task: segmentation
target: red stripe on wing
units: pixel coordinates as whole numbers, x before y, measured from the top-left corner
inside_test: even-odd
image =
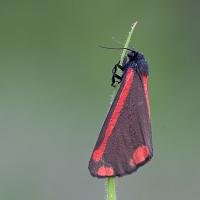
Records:
[[[126,74],[124,87],[123,88],[122,90],[116,106],[114,110],[110,120],[108,124],[108,126],[106,130],[104,138],[100,146],[97,150],[94,151],[93,156],[92,155],[93,160],[98,161],[101,159],[105,150],[107,142],[112,133],[113,128],[114,128],[121,111],[123,107],[125,101],[128,95],[129,91],[130,90],[134,75],[133,69],[131,68],[129,68]]]
[[[148,88],[148,76],[147,75],[143,75],[143,82],[145,94],[147,104],[149,116],[150,118],[150,106],[149,101]]]

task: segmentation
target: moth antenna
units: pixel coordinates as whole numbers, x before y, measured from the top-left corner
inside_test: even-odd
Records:
[[[129,48],[121,48],[109,47],[98,45],[100,48],[108,49],[119,50],[125,49],[131,51],[135,51]]]

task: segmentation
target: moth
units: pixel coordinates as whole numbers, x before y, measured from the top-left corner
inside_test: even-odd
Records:
[[[148,83],[149,67],[147,62],[145,59],[143,54],[135,50],[127,49],[129,52],[125,58],[122,65],[118,63],[113,67],[112,74],[112,86],[115,86],[118,82],[120,85],[118,91],[113,101],[102,127],[98,138],[90,159],[88,168],[92,176],[100,178],[113,177],[117,176],[120,177],[136,171],[139,167],[143,165],[151,159],[153,155],[152,138],[150,115],[150,108],[148,92]],[[122,74],[121,76],[117,74],[117,70],[121,70]]]

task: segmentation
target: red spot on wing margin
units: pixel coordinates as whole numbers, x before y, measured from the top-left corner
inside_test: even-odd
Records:
[[[143,145],[141,146],[139,146],[133,153],[133,163],[136,164],[136,165],[141,163],[144,162],[149,155],[149,150],[147,146]]]
[[[112,167],[109,167],[101,166],[98,170],[97,172],[98,176],[113,176],[114,175],[114,171]]]
[[[108,139],[112,133],[113,128],[114,128],[121,111],[123,107],[125,101],[128,95],[129,91],[130,90],[134,75],[133,69],[131,68],[129,68],[126,74],[125,81],[125,83],[122,90],[116,106],[114,110],[112,115],[105,133],[105,136],[102,142],[102,143],[98,149],[94,151],[93,156],[92,155],[93,160],[98,161],[101,159],[103,154],[105,150]]]

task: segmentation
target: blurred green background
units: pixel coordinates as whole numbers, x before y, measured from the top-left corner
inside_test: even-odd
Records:
[[[105,199],[105,180],[100,180],[91,177],[87,169],[88,161],[107,111],[113,90],[110,86],[111,69],[120,57],[120,51],[110,51],[98,48],[96,45],[121,46],[111,40],[113,36],[125,41],[131,24],[137,20],[138,24],[132,38],[132,45],[145,54],[151,68],[149,85],[154,147],[154,159],[134,174],[121,178],[116,178],[118,199],[129,200],[156,200],[160,199],[165,200],[171,199],[180,200],[196,200],[200,198],[200,155],[199,142],[200,138],[199,117],[200,108],[199,77],[200,69],[199,65],[200,27],[199,23],[200,15],[200,1],[168,0],[137,1],[129,0],[120,1],[112,0],[103,0],[99,1],[89,0],[82,1],[68,0],[47,1],[41,0],[0,0],[0,199],[5,200],[84,200],[94,199],[99,200]]]

